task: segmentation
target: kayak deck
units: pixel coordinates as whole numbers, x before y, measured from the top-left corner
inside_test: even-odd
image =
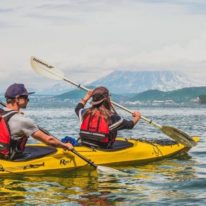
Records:
[[[114,148],[106,150],[104,149],[97,149],[84,146],[79,146],[75,147],[75,150],[98,165],[120,165],[133,163],[138,164],[148,163],[149,162],[158,160],[178,154],[184,152],[186,152],[190,149],[185,147],[181,144],[177,144],[176,142],[169,140],[164,141],[156,140],[151,141],[138,139],[130,139],[126,140],[122,138],[118,138],[114,146]],[[24,156],[14,161],[0,160],[0,175],[6,174],[27,173],[33,173],[58,170],[73,169],[85,166],[87,165],[87,163],[69,151],[65,151],[62,149],[53,148],[40,144],[36,145],[28,145],[25,152]],[[197,142],[200,140],[197,136],[192,138]]]

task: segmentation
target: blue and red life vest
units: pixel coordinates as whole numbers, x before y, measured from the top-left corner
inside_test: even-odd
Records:
[[[10,129],[8,123],[9,119],[18,112],[16,111],[4,111],[4,110],[0,108],[0,155],[6,158],[7,160],[8,158],[12,159],[11,156],[13,156],[15,152],[14,151],[17,147],[19,151],[23,152],[25,148],[25,145],[27,141],[27,140],[26,136],[24,139],[24,137],[19,140],[12,140],[11,138]]]
[[[106,146],[114,142],[114,140],[110,138],[110,133],[108,121],[102,116],[98,110],[94,113],[92,113],[86,114],[85,118],[84,118],[80,128],[80,137],[83,143],[90,143],[96,145],[102,146]]]

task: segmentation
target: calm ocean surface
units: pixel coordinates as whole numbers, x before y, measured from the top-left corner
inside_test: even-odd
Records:
[[[194,106],[196,107],[142,107],[136,108],[140,110],[144,116],[151,118],[158,123],[165,125],[170,125],[178,128],[192,135],[197,135],[201,138],[199,144],[190,150],[187,156],[171,159],[167,159],[141,166],[135,165],[124,167],[119,166],[117,169],[129,173],[128,177],[121,177],[108,175],[98,174],[93,170],[89,168],[82,169],[77,171],[60,173],[54,175],[34,176],[16,176],[5,178],[0,178],[1,189],[0,190],[0,204],[3,205],[98,205],[104,206],[109,205],[206,205],[206,107]],[[61,138],[67,135],[77,137],[79,126],[78,120],[74,113],[74,109],[67,107],[52,108],[34,107],[31,106],[25,113],[37,122],[40,126],[45,128],[51,132],[57,137]],[[138,138],[166,138],[159,130],[142,121],[132,130],[119,132],[119,136]],[[120,112],[125,118],[129,118],[128,113]],[[30,142],[34,142],[31,138]],[[134,110],[135,108],[129,108]]]

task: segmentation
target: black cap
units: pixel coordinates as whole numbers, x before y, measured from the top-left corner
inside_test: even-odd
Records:
[[[92,99],[91,103],[93,106],[98,105],[104,101],[105,100],[109,98],[109,90],[105,87],[102,86],[95,88],[92,95]]]
[[[15,83],[15,84],[10,85],[7,89],[5,93],[5,98],[9,99],[10,98],[14,98],[18,96],[27,96],[34,93],[35,92],[28,92],[24,85],[25,84],[19,84]]]

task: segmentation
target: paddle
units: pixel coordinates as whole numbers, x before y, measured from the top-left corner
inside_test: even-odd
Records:
[[[51,65],[40,59],[35,57],[31,57],[31,65],[34,70],[41,75],[45,76],[52,79],[58,80],[62,80],[75,86],[85,91],[89,91],[90,90],[82,85],[76,83],[69,79],[64,76],[63,72]],[[157,123],[156,123],[149,119],[141,115],[141,119],[154,126],[168,136],[173,139],[177,142],[182,144],[187,147],[190,148],[196,145],[196,142],[189,135],[182,131],[176,128],[169,126],[161,125]],[[129,113],[131,114],[134,113],[125,107],[117,103],[112,101],[112,104]]]

